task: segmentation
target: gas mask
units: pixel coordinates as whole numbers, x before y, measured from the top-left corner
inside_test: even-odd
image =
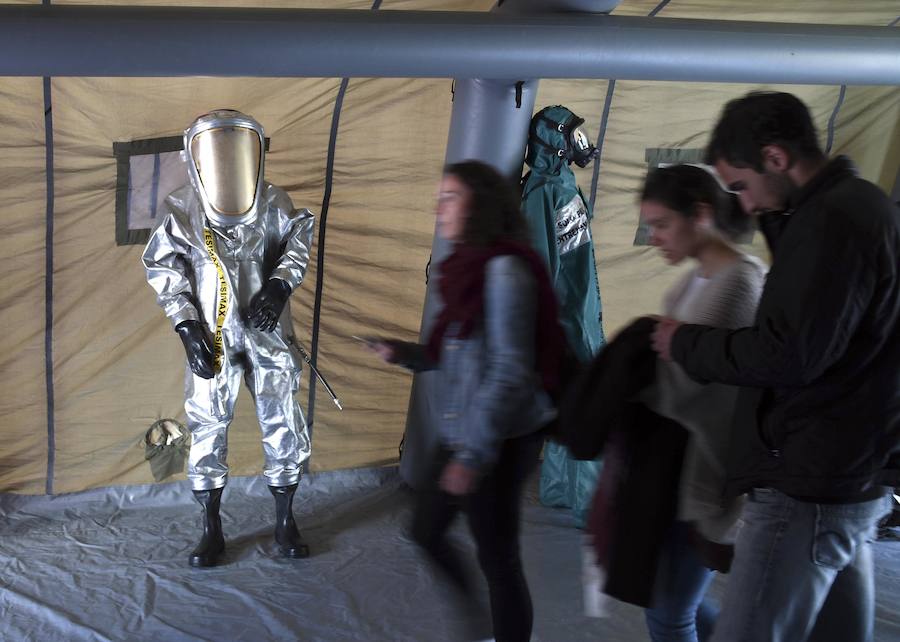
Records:
[[[217,110],[199,117],[184,133],[184,150],[192,182],[200,197],[206,215],[212,222],[222,225],[231,225],[250,222],[255,219],[262,196],[264,153],[264,133],[261,125],[251,117],[233,110]]]
[[[535,143],[553,151],[560,158],[584,168],[599,155],[599,151],[594,147],[581,127],[585,120],[579,117],[563,106],[552,106],[543,109],[532,118],[530,129],[529,144]],[[544,127],[558,132],[557,141],[547,141],[541,138],[538,132],[538,124],[542,120]]]

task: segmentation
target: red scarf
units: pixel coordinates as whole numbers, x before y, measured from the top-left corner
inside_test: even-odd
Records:
[[[545,391],[554,392],[558,389],[561,356],[565,343],[563,331],[558,319],[558,303],[544,263],[537,253],[527,245],[511,241],[501,241],[485,247],[468,244],[459,244],[454,252],[440,264],[438,286],[444,305],[436,320],[427,344],[428,355],[437,362],[439,358],[443,339],[450,323],[459,323],[457,338],[467,338],[483,319],[485,271],[487,263],[496,256],[512,255],[520,258],[526,262],[533,274],[537,283],[537,317],[535,343],[536,369],[541,375]]]

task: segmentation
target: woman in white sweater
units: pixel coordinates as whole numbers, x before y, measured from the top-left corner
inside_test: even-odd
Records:
[[[716,611],[703,598],[715,571],[710,567],[723,567],[710,553],[726,551],[733,538],[740,505],[723,504],[724,463],[737,388],[718,384],[702,385],[688,378],[676,363],[658,361],[656,385],[644,392],[644,400],[655,412],[680,422],[690,433],[680,481],[678,517],[667,537],[662,552],[652,608],[645,610],[648,627],[653,642],[698,642],[710,634]],[[651,241],[671,265],[691,260],[695,265],[664,295],[664,315],[684,322],[731,328],[751,326],[767,269],[759,259],[741,252],[732,241],[751,229],[751,221],[733,198],[706,169],[689,165],[677,165],[654,170],[648,175],[641,196],[641,218],[651,231]]]

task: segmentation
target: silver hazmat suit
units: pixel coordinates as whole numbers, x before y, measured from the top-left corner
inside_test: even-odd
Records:
[[[168,214],[149,239],[142,257],[149,283],[157,293],[158,302],[175,327],[185,320],[198,320],[215,340],[215,375],[211,380],[198,377],[187,367],[185,408],[192,438],[187,475],[194,491],[224,487],[227,479],[227,436],[242,374],[255,402],[264,451],[264,475],[269,486],[287,486],[298,482],[302,463],[310,456],[310,442],[304,416],[293,396],[300,384],[301,362],[290,343],[292,331],[289,303],[285,305],[275,329],[271,333],[256,329],[242,317],[252,298],[271,277],[284,280],[293,291],[302,281],[307,268],[315,218],[308,209],[296,210],[285,191],[263,181],[264,136],[260,123],[238,112],[216,111],[201,117],[185,132],[185,153],[192,182],[169,195],[165,202]]]

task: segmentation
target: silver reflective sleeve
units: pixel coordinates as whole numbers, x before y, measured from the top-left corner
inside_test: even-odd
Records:
[[[283,250],[270,277],[284,279],[290,286],[293,291],[302,282],[308,266],[315,220],[314,215],[306,208],[296,210],[292,206],[289,198],[282,192],[284,198],[276,197],[273,201],[277,211],[279,232],[281,236]]]
[[[144,265],[148,282],[157,294],[157,300],[174,327],[186,320],[199,320],[200,316],[193,302],[194,293],[191,281],[188,276],[190,270],[187,264],[191,249],[188,239],[189,229],[175,216],[174,212],[170,212],[164,221],[152,234],[142,254],[142,261]]]

